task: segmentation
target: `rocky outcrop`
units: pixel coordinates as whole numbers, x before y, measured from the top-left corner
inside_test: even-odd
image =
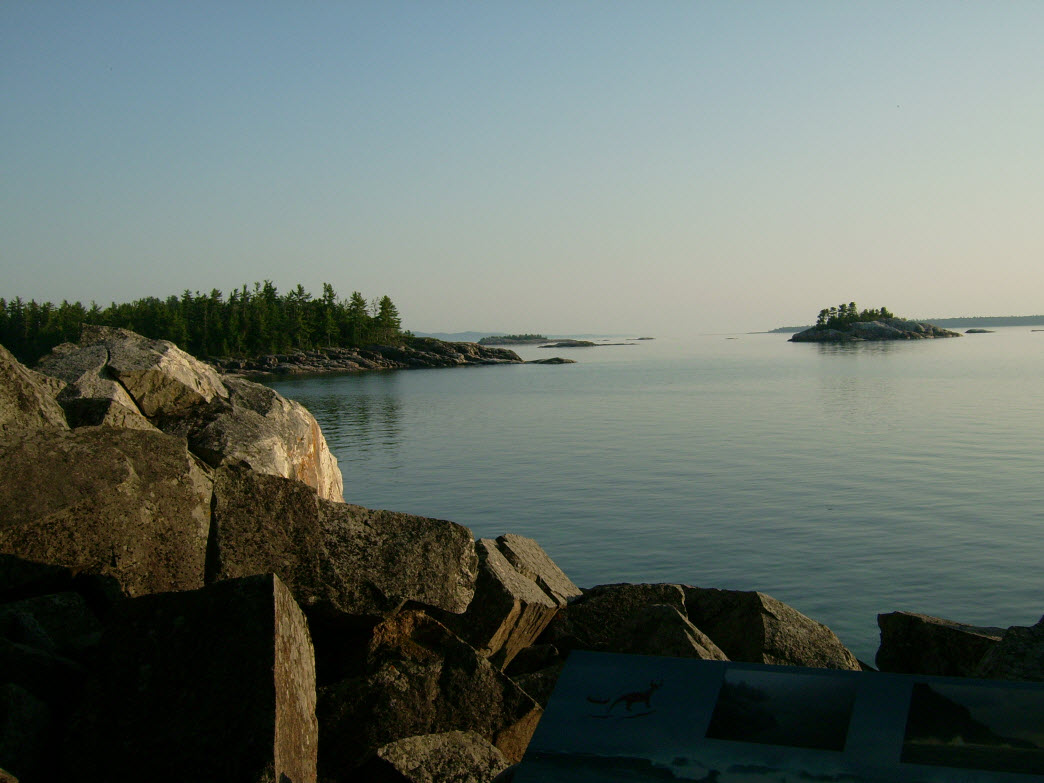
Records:
[[[395,345],[373,345],[362,348],[328,348],[245,359],[216,360],[212,363],[222,372],[258,376],[267,375],[312,374],[374,370],[451,367],[513,363],[522,363],[521,358],[512,350],[488,347],[469,342],[447,342],[431,338],[414,337]]]
[[[948,676],[975,676],[983,656],[999,642],[1005,631],[1000,628],[973,626],[927,615],[905,612],[878,614],[878,623],[881,633],[881,643],[875,659],[877,667],[882,671],[900,673]]]
[[[127,330],[85,325],[79,345],[63,344],[39,361],[39,370],[66,383],[57,398],[72,426],[103,425],[119,428],[158,429],[187,439],[191,451],[213,467],[246,462],[255,471],[299,480],[315,488],[324,499],[343,501],[342,476],[315,419],[304,407],[261,385],[237,378],[220,377],[212,366],[199,361],[165,340],[150,340]]]
[[[72,430],[42,428],[0,441],[0,464],[4,465],[5,480],[0,481],[0,551],[20,558],[113,577],[128,596],[165,591],[202,588],[213,481],[188,450],[184,440],[156,431],[88,427]]]
[[[893,340],[928,339],[961,336],[960,333],[940,328],[929,323],[897,318],[883,318],[875,321],[855,322],[847,325],[841,329],[815,327],[799,332],[790,338],[790,342],[845,342]]]
[[[305,617],[277,576],[265,575],[226,582],[196,591],[151,595],[122,603],[109,620],[97,654],[101,663],[91,675],[70,729],[70,746],[66,759],[67,778],[85,781],[142,781],[226,780],[267,782],[315,783],[317,744],[314,655]]]
[[[63,429],[68,428],[64,412],[54,399],[53,389],[43,382],[39,375],[21,365],[6,348],[0,345],[0,437],[5,437],[16,430],[41,427]]]

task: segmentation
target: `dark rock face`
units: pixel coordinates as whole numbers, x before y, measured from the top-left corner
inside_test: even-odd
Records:
[[[373,783],[488,783],[509,766],[503,754],[480,735],[470,731],[451,731],[442,733],[407,738],[390,743],[379,748],[375,756],[360,772],[360,776]]]
[[[519,761],[541,715],[541,708],[519,687],[437,621],[418,611],[405,611],[377,625],[368,646],[363,672],[321,690],[319,704],[321,774],[343,780],[368,780],[358,769],[375,749],[408,737],[456,730],[473,731],[495,745],[510,763]]]
[[[583,597],[572,602],[557,615],[541,638],[540,642],[551,644],[564,653],[576,649],[606,652],[687,657],[714,660],[728,660],[722,650],[698,628],[691,623],[685,613],[685,595],[680,585],[664,584],[616,584],[599,586],[584,592]]]
[[[470,531],[455,523],[322,500],[303,483],[261,474],[240,467],[222,467],[216,473],[208,582],[266,572],[278,573],[305,608],[378,617],[410,600],[458,614],[466,609],[474,594],[477,560]]]
[[[988,650],[976,671],[976,677],[1044,682],[1044,616],[1038,623],[1031,627],[1012,626],[1005,631],[1000,641]]]
[[[6,348],[0,345],[0,437],[7,438],[10,433],[26,428],[33,429],[42,427],[62,429],[68,428],[64,412],[55,400],[51,389],[39,376],[19,363]]]
[[[315,688],[313,653],[305,618],[278,577],[267,575],[222,583],[196,591],[151,595],[122,603],[106,628],[99,653],[101,663],[86,686],[80,712],[73,722],[66,778],[87,781],[167,781],[212,780],[309,783],[316,782],[317,727],[314,716]]]
[[[685,604],[689,619],[702,630],[734,661],[860,671],[862,666],[830,629],[771,597],[759,592],[734,591],[684,586]]]
[[[870,340],[895,340],[926,339],[961,336],[960,333],[940,328],[929,323],[912,321],[899,318],[885,318],[870,322],[857,322],[847,325],[843,330],[814,327],[798,333],[789,338],[791,342],[850,342]]]
[[[6,510],[0,521],[0,552],[36,562],[62,566],[114,577],[128,595],[202,588],[213,482],[188,451],[184,440],[156,431],[114,429],[105,427],[72,430],[40,429],[0,442],[0,464],[4,464],[6,480],[0,480],[0,506]]]
[[[930,616],[905,612],[878,614],[878,623],[881,630],[881,645],[876,656],[877,668],[887,672],[949,676],[974,676],[983,657],[1001,638],[1004,629],[972,626]]]

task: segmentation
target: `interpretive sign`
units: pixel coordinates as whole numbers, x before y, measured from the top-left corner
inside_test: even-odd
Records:
[[[514,783],[650,781],[706,781],[710,783],[755,783],[809,781],[894,783],[898,781],[1001,782],[1044,781],[1044,684],[814,669],[574,651],[570,657],[527,752],[514,774]]]

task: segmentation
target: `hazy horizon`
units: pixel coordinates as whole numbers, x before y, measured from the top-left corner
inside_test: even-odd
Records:
[[[526,3],[120,3],[104,1],[0,4],[0,296],[107,303],[272,280],[282,292],[300,282],[315,294],[329,281],[343,298],[354,290],[395,300],[406,327],[418,332],[497,331],[651,335],[758,330],[812,323],[819,309],[850,300],[913,317],[1036,315],[1042,310],[1044,233],[1038,228],[1044,199],[1043,3],[963,4],[944,2]]]

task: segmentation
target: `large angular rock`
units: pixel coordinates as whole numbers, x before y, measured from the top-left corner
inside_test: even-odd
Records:
[[[563,652],[575,649],[618,653],[689,657],[712,660],[728,660],[724,652],[685,616],[685,597],[681,586],[670,584],[615,584],[598,586],[584,592],[583,596],[560,611],[541,638]]]
[[[497,747],[509,762],[519,762],[542,712],[539,706],[513,682],[434,619],[418,611],[405,611],[378,624],[368,648],[365,669],[361,674],[323,689],[320,695],[320,766],[323,776],[339,781],[360,780],[359,766],[381,746],[408,737],[456,730],[476,732]]]
[[[322,499],[343,501],[343,481],[341,473],[315,418],[300,403],[285,398],[270,388],[242,379],[227,376],[223,379],[229,391],[228,400],[214,403],[198,415],[179,422],[170,422],[163,428],[185,434],[193,451],[213,465],[245,463],[257,472],[296,479],[314,487]]]
[[[0,441],[0,463],[5,466],[0,478],[0,552],[26,560],[112,576],[128,595],[202,587],[212,492],[212,480],[187,449],[184,441],[157,431],[83,428],[71,431],[53,429],[27,432],[18,438]]]
[[[683,586],[688,619],[707,634],[732,661],[860,671],[862,666],[829,628],[811,619],[789,606],[763,593]]]
[[[260,474],[241,467],[227,466],[216,471],[214,514],[208,582],[271,571],[280,575],[303,606],[359,615],[383,615],[410,600],[455,613],[464,612],[474,593],[477,563],[471,531],[455,523],[322,500],[303,483]]]
[[[535,540],[514,534],[505,534],[496,539],[498,547],[507,560],[520,574],[533,581],[560,606],[564,606],[569,600],[581,596],[582,592],[551,559]]]
[[[64,412],[55,400],[51,389],[33,372],[24,367],[6,348],[0,345],[0,437],[7,439],[9,435],[21,429],[49,428],[68,429]]]
[[[300,480],[313,487],[324,499],[343,501],[342,475],[315,418],[300,404],[282,397],[272,389],[242,379],[219,376],[214,369],[166,341],[150,340],[125,329],[85,326],[78,346],[60,345],[38,363],[41,370],[69,384],[57,396],[73,426],[102,425],[148,429],[152,426],[188,439],[190,450],[213,466],[244,463],[259,472]]]
[[[443,622],[484,656],[491,659],[501,669],[507,666],[519,651],[532,645],[559,609],[559,603],[546,594],[534,581],[521,575],[502,554],[494,540],[482,539],[476,542],[478,558],[478,576],[473,599],[464,615],[439,617]]]
[[[895,612],[877,615],[881,634],[881,643],[874,662],[881,671],[897,673],[968,677],[975,676],[980,662],[989,649],[999,641],[1005,630],[1000,628],[971,626],[936,617],[906,612]]]
[[[442,733],[411,737],[389,743],[378,749],[375,757],[360,770],[360,775],[372,783],[489,783],[509,765],[500,751],[477,733],[469,731],[451,731]]]
[[[84,325],[79,345],[88,350],[91,356],[99,356],[103,349],[106,353],[104,368],[128,393],[145,416],[152,417],[161,413],[172,414],[208,402],[217,397],[227,397],[228,392],[216,371],[166,340],[151,340],[128,330],[100,326]],[[77,356],[79,352],[64,350],[42,358],[38,365],[39,370],[71,383],[80,377],[87,362]]]
[[[316,779],[317,727],[315,716],[315,676],[313,652],[306,620],[285,586],[272,574],[225,582],[196,591],[147,596],[121,603],[107,626],[98,655],[97,672],[87,684],[81,706],[71,730],[66,779],[88,781],[215,781],[315,783]]]
[[[1033,681],[1040,682],[1044,681],[1044,616],[1032,627],[1012,626],[1005,631],[1001,640],[990,648],[984,656],[976,672],[976,676],[984,678]]]

